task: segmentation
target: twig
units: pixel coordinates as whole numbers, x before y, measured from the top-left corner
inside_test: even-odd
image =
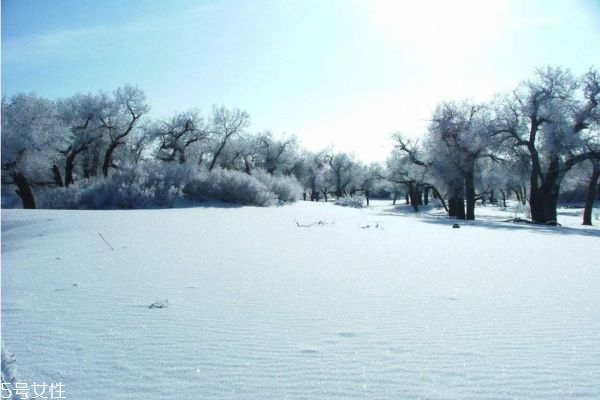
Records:
[[[152,304],[148,307],[149,309],[158,308],[163,309],[161,308],[166,308],[168,305],[169,304],[167,299],[163,300],[158,300]]]
[[[114,251],[114,249],[110,244],[103,236],[99,231],[98,234],[101,238],[106,244],[110,249],[110,250]]]

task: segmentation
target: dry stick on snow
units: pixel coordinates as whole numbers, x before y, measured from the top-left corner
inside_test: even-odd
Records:
[[[103,236],[99,231],[98,234],[101,238],[106,244],[110,249],[112,251],[114,251],[114,249],[110,244]]]
[[[168,299],[163,299],[165,300],[159,300],[155,302],[148,307],[149,309],[160,308],[160,309],[165,308],[168,306]]]

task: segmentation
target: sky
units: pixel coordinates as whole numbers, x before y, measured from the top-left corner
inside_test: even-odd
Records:
[[[393,148],[392,133],[399,132],[414,138],[424,133],[435,106],[442,101],[467,99],[487,101],[497,92],[513,89],[521,81],[531,78],[536,67],[559,64],[580,76],[592,66],[600,67],[600,0],[452,0],[395,1],[391,0],[169,0],[2,0],[2,50],[1,71],[2,96],[31,91],[51,99],[89,92],[110,91],[129,83],[145,91],[153,119],[164,118],[193,107],[208,115],[213,104],[244,109],[251,115],[250,132],[272,131],[277,136],[298,136],[303,147],[314,151],[327,147],[352,153],[365,162],[385,160]]]

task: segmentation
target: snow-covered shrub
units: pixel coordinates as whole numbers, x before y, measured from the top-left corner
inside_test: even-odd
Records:
[[[245,205],[268,206],[273,205],[277,203],[277,196],[272,192],[266,186],[253,176],[237,171],[217,168],[211,171],[202,171],[195,176],[183,189],[183,193],[193,199],[200,200],[214,199],[226,202]]]
[[[335,204],[338,205],[356,208],[360,208],[364,207],[365,199],[363,196],[353,196],[349,197],[341,198],[335,201]]]
[[[81,190],[80,185],[78,184],[69,187],[49,188],[43,189],[36,192],[37,198],[37,207],[43,209],[78,209],[80,204]]]
[[[294,176],[276,175],[269,174],[269,173],[262,169],[257,168],[251,173],[256,179],[267,187],[269,191],[273,192],[281,202],[294,202],[301,199],[303,190],[302,186]]]
[[[191,178],[193,172],[188,166],[176,164],[167,164],[159,165],[151,163],[145,163],[135,167],[125,168],[114,172],[105,178],[101,177],[86,181],[79,181],[67,188],[53,188],[42,191],[39,196],[39,208],[61,208],[71,209],[75,208],[92,209],[125,209],[155,207],[171,207],[177,198],[181,197],[181,189]]]
[[[1,208],[16,208],[21,207],[21,201],[17,195],[15,191],[16,189],[16,185],[8,184],[1,184]]]

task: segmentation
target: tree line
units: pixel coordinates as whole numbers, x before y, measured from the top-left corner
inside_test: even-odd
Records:
[[[325,149],[317,152],[304,150],[295,136],[277,136],[270,132],[250,132],[250,115],[241,109],[216,106],[205,116],[195,109],[176,113],[170,117],[151,120],[145,94],[139,88],[127,85],[110,93],[78,94],[63,99],[51,100],[32,94],[19,94],[2,100],[2,183],[13,184],[24,208],[36,208],[35,191],[67,188],[80,182],[108,179],[118,170],[141,164],[157,169],[179,165],[207,171],[218,169],[237,171],[250,175],[258,171],[274,176],[294,177],[304,190],[304,200],[317,200],[362,195],[368,201],[374,195],[404,196],[415,209],[435,197],[453,218],[475,219],[475,201],[504,201],[514,195],[518,200],[529,204],[532,223],[556,224],[558,202],[563,182],[570,179],[587,184],[584,224],[592,224],[591,214],[600,175],[600,74],[593,68],[578,78],[561,67],[547,67],[536,70],[532,78],[522,82],[512,91],[496,95],[490,102],[478,103],[470,100],[441,102],[433,112],[426,132],[418,139],[410,139],[399,133],[394,134],[395,146],[385,163],[364,164],[351,154]]]

